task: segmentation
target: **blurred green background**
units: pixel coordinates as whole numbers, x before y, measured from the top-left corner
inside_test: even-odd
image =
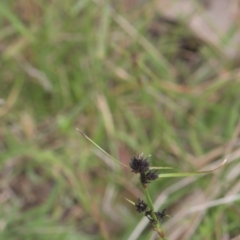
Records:
[[[137,177],[128,169],[116,164],[83,138],[76,130],[77,127],[109,153],[127,165],[133,154],[142,152],[152,155],[151,162],[153,166],[172,166],[178,171],[195,171],[204,167],[209,170],[220,164],[224,157],[228,156],[228,163],[217,172],[199,178],[165,179],[149,184],[149,191],[159,209],[165,208],[172,217],[164,220],[163,227],[170,239],[240,239],[239,216],[240,212],[239,201],[240,184],[239,180],[239,141],[240,85],[239,62],[228,58],[217,48],[198,39],[182,22],[166,19],[156,11],[156,1],[151,1],[131,4],[125,1],[105,1],[73,0],[65,1],[9,0],[0,2],[0,158],[1,162],[0,177],[0,239],[9,240],[41,240],[118,239],[122,240],[149,239],[151,229],[145,218],[136,212],[133,206],[126,201],[125,197],[133,201],[144,196]]]

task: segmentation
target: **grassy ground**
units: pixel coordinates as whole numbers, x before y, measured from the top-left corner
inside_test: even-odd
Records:
[[[170,23],[156,14],[153,0],[128,11],[119,3],[111,6],[100,1],[73,0],[65,1],[9,1],[0,2],[0,48],[1,52],[0,67],[0,122],[0,158],[1,162],[0,183],[0,239],[13,240],[29,240],[130,239],[148,239],[151,230],[145,219],[126,201],[125,197],[135,201],[139,197],[143,198],[143,192],[136,176],[127,169],[114,163],[86,141],[74,128],[79,128],[109,153],[127,164],[132,155],[138,152],[152,155],[152,165],[176,167],[178,171],[190,171],[202,168],[210,169],[218,165],[226,155],[229,163],[215,173],[200,178],[164,179],[151,184],[149,190],[159,209],[167,208],[172,217],[164,221],[163,226],[170,239],[231,239],[240,235],[239,220],[240,209],[237,200],[240,190],[239,179],[239,120],[240,106],[239,93],[240,85],[238,64],[230,61],[214,48],[196,39],[192,33],[179,23]],[[226,200],[221,205],[216,199]]]

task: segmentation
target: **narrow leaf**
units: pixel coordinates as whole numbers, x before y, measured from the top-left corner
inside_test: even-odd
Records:
[[[116,162],[124,166],[129,168],[130,167],[124,164],[120,161],[116,159],[109,154],[105,151],[98,145],[93,141],[86,135],[83,133],[77,128],[76,129],[77,131],[91,143],[106,155]]]
[[[126,198],[125,198],[127,201],[135,206],[135,203],[132,201]]]
[[[159,178],[163,178],[178,177],[182,177],[195,176],[200,174],[204,174],[199,172],[191,173],[187,173],[187,172],[185,173],[165,173],[159,174],[158,178],[159,176]]]
[[[150,169],[174,169],[176,168],[168,167],[150,167]]]
[[[212,172],[220,168],[226,163],[227,159],[225,159],[222,163],[221,165],[214,169],[206,171],[197,172],[193,172],[179,173],[165,173],[159,174],[159,176],[157,177],[162,178],[177,177],[182,177],[195,176],[200,174],[204,174]]]

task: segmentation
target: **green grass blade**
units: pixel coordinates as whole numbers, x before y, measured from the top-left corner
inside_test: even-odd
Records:
[[[106,155],[116,162],[124,166],[129,168],[130,167],[124,164],[120,161],[116,159],[109,154],[105,151],[98,145],[87,136],[78,129],[76,128],[77,131],[83,136],[91,143]]]
[[[193,172],[177,173],[163,173],[159,174],[159,178],[163,178],[178,177],[184,177],[195,176],[201,174],[205,174],[210,173],[220,168],[226,163],[227,159],[225,159],[222,163],[221,165],[214,169],[206,171],[197,172]]]
[[[107,45],[107,40],[109,28],[110,20],[110,7],[108,1],[103,8],[102,13],[102,23],[100,28],[99,31],[98,48],[97,55],[100,59],[104,59],[106,56],[106,52],[108,44]]]
[[[168,167],[150,167],[150,169],[174,169],[176,168]]]
[[[10,21],[13,27],[18,31],[25,37],[30,40],[34,39],[32,34],[28,29],[16,15],[9,10],[1,1],[0,3],[0,16],[3,16]]]
[[[178,177],[182,177],[195,176],[201,174],[205,174],[203,173],[197,172],[193,173],[189,173],[185,172],[187,173],[167,173],[159,174],[159,178],[163,178]]]

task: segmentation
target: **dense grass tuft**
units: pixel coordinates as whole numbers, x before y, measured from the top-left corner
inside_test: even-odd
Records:
[[[170,239],[230,239],[239,235],[239,204],[235,204],[236,199],[219,205],[208,205],[220,199],[239,194],[239,121],[240,105],[239,94],[240,84],[238,67],[214,48],[201,41],[188,30],[184,24],[170,23],[157,14],[153,1],[128,10],[119,3],[111,4],[85,0],[53,1],[20,0],[0,2],[0,86],[0,164],[0,202],[1,206],[0,239],[14,240],[21,239],[51,240],[108,239],[146,239],[149,235],[149,225],[137,215],[125,199],[142,199],[143,195],[139,188],[138,181],[129,170],[117,164],[88,143],[74,128],[79,128],[110,154],[128,165],[132,155],[143,152],[152,155],[152,165],[170,166],[177,169],[187,171],[203,168],[210,169],[228,155],[228,163],[215,173],[200,178],[164,179],[150,186],[149,190],[156,201],[157,208],[167,208],[172,217],[162,224]],[[203,207],[198,211],[198,204]]]

